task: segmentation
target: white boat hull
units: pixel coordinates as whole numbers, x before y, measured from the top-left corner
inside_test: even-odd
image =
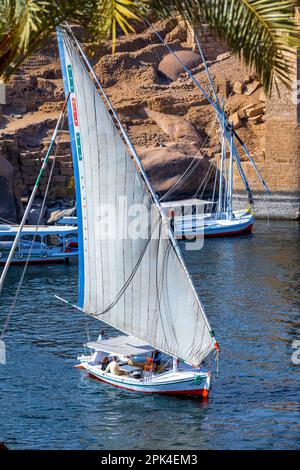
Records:
[[[31,254],[28,264],[61,263],[68,262],[71,257],[77,259],[78,253],[74,251],[75,252],[65,252],[47,255],[44,256],[40,254]],[[16,253],[16,254],[11,262],[12,265],[24,265],[27,261],[28,253],[22,253],[22,257]],[[5,265],[8,256],[3,254],[0,258],[0,266]]]
[[[231,236],[243,234],[251,231],[254,222],[254,218],[253,214],[243,211],[234,212],[234,219],[216,219],[214,215],[208,214],[204,216],[183,216],[183,223],[175,223],[175,235],[178,239],[191,237],[199,237],[204,235],[204,237]]]
[[[110,385],[112,385],[132,392],[158,394],[175,395],[185,395],[207,397],[209,392],[211,376],[209,372],[205,372],[195,371],[191,369],[186,370],[170,371],[160,374],[156,374],[142,380],[132,378],[128,376],[120,375],[114,375],[110,373],[105,373],[100,366],[94,366],[87,363],[82,363],[76,367],[86,370],[90,376]]]
[[[42,226],[24,225],[16,248],[12,258],[11,264],[16,265],[21,265],[26,263],[30,253],[29,264],[58,263],[68,262],[70,258],[77,258],[78,254],[77,233],[77,227],[72,227]],[[7,260],[14,242],[19,230],[19,225],[0,225],[0,266],[5,264]]]

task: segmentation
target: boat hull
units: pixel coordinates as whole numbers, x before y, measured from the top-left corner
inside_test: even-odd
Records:
[[[69,258],[64,258],[66,259],[43,259],[39,260],[39,259],[31,260],[27,263],[30,265],[47,264],[58,264],[67,263],[69,260]],[[24,261],[13,261],[9,264],[16,266],[26,265],[26,260]],[[4,266],[6,262],[5,261],[1,261],[0,264],[0,266]]]
[[[133,392],[139,393],[150,394],[175,395],[183,395],[203,397],[205,398],[209,395],[210,381],[210,372],[205,372],[202,373],[198,372],[187,371],[169,372],[155,376],[149,380],[139,381],[135,379],[131,379],[126,376],[118,376],[107,373],[106,374],[98,367],[81,364],[78,367],[87,371],[90,377],[94,378],[104,383]]]
[[[24,225],[22,230],[10,264],[15,265],[23,265],[27,263],[27,259],[30,254],[29,264],[63,263],[67,262],[72,258],[77,258],[78,254],[77,233],[77,228],[73,227],[67,227]],[[15,241],[20,229],[19,225],[0,225],[0,266],[5,265]]]
[[[62,253],[64,254],[50,256],[42,257],[31,256],[29,260],[28,264],[32,265],[43,264],[51,264],[68,263],[71,258],[73,258],[77,259],[77,253],[73,252],[75,253]],[[27,261],[27,255],[25,254],[21,259],[17,258],[12,260],[10,264],[13,265],[25,265]],[[0,266],[4,266],[7,260],[7,256],[2,256],[0,259]]]
[[[230,236],[234,236],[241,235],[246,233],[250,233],[252,231],[253,223],[251,221],[244,224],[241,224],[241,226],[233,227],[227,227],[219,229],[219,228],[204,231],[204,237],[207,238],[215,237]]]
[[[217,220],[212,217],[206,217],[197,223],[197,219],[193,221],[191,217],[185,220],[183,224],[178,224],[175,228],[175,234],[177,239],[184,239],[204,237],[207,238],[229,236],[235,236],[251,232],[254,221],[254,215],[247,213],[236,213],[234,219],[225,219]]]

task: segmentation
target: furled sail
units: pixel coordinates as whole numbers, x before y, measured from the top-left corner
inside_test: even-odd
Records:
[[[185,268],[168,235],[168,228],[143,179],[129,155],[128,151],[72,40],[65,31],[58,31],[58,40],[64,81],[65,93],[70,93],[68,112],[74,167],[78,215],[79,247],[79,293],[78,306],[86,312],[119,329],[142,340],[159,349],[182,359],[191,365],[198,366],[214,347],[214,340],[202,306],[194,290]],[[114,232],[104,237],[103,220],[109,211]],[[138,228],[135,224],[136,213],[140,213]]]

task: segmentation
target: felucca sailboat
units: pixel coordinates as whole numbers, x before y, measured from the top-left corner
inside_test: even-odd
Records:
[[[78,221],[79,259],[79,290],[77,308],[120,331],[122,335],[112,338],[98,340],[86,345],[95,353],[81,358],[80,367],[102,381],[121,388],[138,392],[168,394],[183,394],[207,396],[210,385],[211,372],[202,369],[201,365],[206,357],[215,350],[219,353],[219,347],[206,317],[203,306],[194,287],[168,219],[162,208],[131,142],[79,44],[68,27],[58,31],[58,41],[66,96],[70,96],[68,103],[68,116],[74,167]],[[120,365],[120,375],[103,371],[103,363],[96,358],[116,356]],[[102,228],[103,209],[114,212],[112,233],[105,237]],[[157,350],[170,358],[171,365],[166,362],[156,369],[150,354]],[[136,213],[140,213],[139,226],[143,227],[138,236],[136,231],[129,230]]]

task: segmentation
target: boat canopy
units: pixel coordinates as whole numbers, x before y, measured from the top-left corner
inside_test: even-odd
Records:
[[[87,343],[86,346],[91,349],[98,351],[104,351],[110,354],[123,355],[131,355],[146,354],[152,352],[153,348],[149,345],[145,343],[137,338],[133,336],[127,336],[121,335],[123,336],[112,337],[114,338],[105,339]]]

